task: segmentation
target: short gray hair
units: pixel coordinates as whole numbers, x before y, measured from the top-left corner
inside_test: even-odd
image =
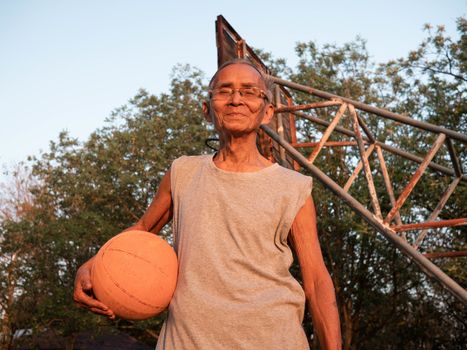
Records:
[[[265,91],[264,92],[269,102],[272,103],[274,83],[269,77],[269,76],[253,63],[246,59],[240,58],[236,58],[225,62],[219,67],[211,79],[209,83],[208,87],[211,91],[214,87],[215,82],[216,84],[217,77],[220,71],[226,67],[230,65],[237,64],[242,64],[247,65],[253,68],[258,72],[265,87]]]

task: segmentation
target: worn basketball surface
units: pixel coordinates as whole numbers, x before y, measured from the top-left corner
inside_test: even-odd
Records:
[[[96,298],[108,306],[118,316],[125,319],[134,320],[147,319],[160,313],[166,309],[173,295],[176,285],[178,269],[177,257],[173,249],[165,240],[149,232],[133,230],[121,233],[111,239],[103,245],[94,259],[91,274],[93,289]]]

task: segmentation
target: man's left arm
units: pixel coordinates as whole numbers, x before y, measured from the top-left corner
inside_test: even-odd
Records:
[[[312,197],[310,196],[297,214],[293,223],[290,237],[300,265],[304,289],[308,307],[311,313],[315,332],[323,349],[341,349],[341,338],[339,317],[333,283],[324,263],[318,239],[316,223],[316,213]]]

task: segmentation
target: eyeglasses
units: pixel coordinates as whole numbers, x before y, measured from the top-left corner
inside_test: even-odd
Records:
[[[230,99],[237,90],[244,101],[250,101],[252,102],[259,98],[263,98],[267,101],[269,100],[265,92],[257,87],[244,87],[240,88],[220,87],[221,88],[216,88],[212,90],[209,90],[210,95],[217,99],[226,100]]]

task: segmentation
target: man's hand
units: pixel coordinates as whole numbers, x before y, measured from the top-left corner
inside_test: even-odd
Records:
[[[94,313],[106,316],[111,319],[115,319],[115,314],[107,306],[100,302],[94,297],[92,289],[91,276],[91,271],[93,260],[95,258],[91,258],[79,268],[76,274],[74,286],[74,293],[73,297],[75,302],[77,306],[87,309]]]
[[[159,188],[149,208],[138,222],[124,231],[133,230],[141,230],[151,232],[157,234],[164,225],[171,219],[173,210],[172,205],[170,182],[170,171],[163,176]],[[79,268],[76,274],[74,286],[74,293],[73,297],[76,304],[95,313],[109,317],[111,319],[115,319],[115,315],[113,311],[94,297],[91,279],[91,270],[94,258],[91,258]]]

